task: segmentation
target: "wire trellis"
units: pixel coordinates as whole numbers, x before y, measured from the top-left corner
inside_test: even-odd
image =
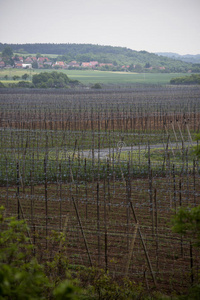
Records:
[[[91,92],[54,91],[50,93],[46,91],[29,92],[23,90],[14,94],[8,91],[0,94],[1,111],[0,124],[1,143],[0,174],[1,203],[5,208],[6,215],[26,220],[30,229],[29,233],[32,243],[38,246],[37,250],[44,259],[47,248],[53,256],[58,249],[52,246],[48,239],[52,231],[62,232],[65,236],[66,255],[72,265],[97,266],[109,271],[115,278],[128,277],[135,280],[144,280],[155,285],[171,289],[180,290],[197,280],[199,265],[199,253],[188,238],[174,234],[171,230],[170,219],[182,205],[193,207],[200,204],[199,164],[192,150],[194,145],[198,146],[195,136],[199,132],[200,118],[200,89],[196,87],[181,88],[171,87],[139,88],[135,90],[118,90]]]

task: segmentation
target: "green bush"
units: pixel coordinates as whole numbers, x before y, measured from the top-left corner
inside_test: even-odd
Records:
[[[0,88],[5,88],[4,84],[1,82],[0,83]]]
[[[42,72],[39,74],[37,74],[33,75],[32,82],[35,86],[35,87],[42,88],[48,88],[46,87],[53,88],[63,88],[68,86],[69,80],[67,75],[61,72],[58,72],[55,71],[51,72]]]
[[[50,285],[42,267],[33,256],[33,248],[28,237],[27,238],[28,227],[24,221],[19,221],[14,218],[4,218],[2,213],[3,209],[1,207],[0,216],[0,224],[1,228],[0,237],[0,299],[39,299],[45,299],[45,292],[49,289]]]
[[[173,231],[182,235],[189,238],[191,245],[193,245],[197,247],[200,247],[200,205],[192,208],[188,207],[184,208],[181,207],[176,215],[173,216],[172,221],[173,226],[172,229]],[[184,295],[179,298],[180,299],[184,300],[189,299],[200,299],[200,284],[199,279],[198,277],[198,282],[193,285],[188,291],[187,295]]]
[[[181,84],[184,85],[196,84],[200,84],[200,75],[198,74],[193,74],[189,76],[177,77],[170,80],[170,84],[181,85]]]
[[[96,89],[101,89],[102,88],[100,84],[99,83],[95,83],[91,88]]]
[[[24,221],[13,218],[5,218],[3,214],[4,209],[1,206],[0,211],[0,229],[1,227],[0,236],[0,300],[7,299],[32,300],[35,299],[57,299],[62,300],[69,299],[74,300],[79,299],[78,295],[81,290],[75,286],[73,280],[65,280],[60,282],[57,277],[52,279],[49,273],[47,273],[44,266],[38,263],[37,259],[33,256],[33,245],[31,245],[30,240],[27,235],[29,229]],[[50,265],[56,268],[59,262],[55,259]]]
[[[172,221],[173,226],[172,230],[180,234],[189,236],[193,242],[196,246],[200,247],[200,206],[197,206],[192,208],[188,207],[184,208],[181,207],[178,212],[173,218]]]
[[[31,88],[35,86],[31,83],[26,81],[19,81],[16,86],[16,87],[23,88]]]

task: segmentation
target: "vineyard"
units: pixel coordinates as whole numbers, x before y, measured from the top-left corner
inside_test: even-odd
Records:
[[[197,281],[200,264],[198,249],[193,246],[190,239],[172,232],[170,220],[180,207],[194,207],[200,204],[200,166],[192,148],[199,145],[195,138],[200,129],[200,90],[199,86],[181,87],[138,87],[132,89],[101,90],[97,91],[87,90],[14,90],[1,89],[0,94],[0,132],[1,136],[0,159],[0,202],[5,208],[5,214],[25,220],[29,226],[28,234],[36,248],[36,255],[42,260],[47,259],[47,255],[53,256],[61,245],[54,245],[49,238],[53,230],[64,234],[66,238],[65,250],[71,266],[96,266],[109,271],[115,280],[126,277],[137,282],[141,282],[148,288],[154,286],[162,290],[179,293]]]

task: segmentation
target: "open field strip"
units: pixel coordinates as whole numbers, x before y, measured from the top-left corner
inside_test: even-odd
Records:
[[[63,72],[71,79],[75,79],[86,85],[91,84],[97,83],[104,84],[124,85],[131,84],[162,84],[164,85],[169,84],[171,78],[183,76],[183,74],[179,73],[141,73],[115,72],[91,70],[58,70],[59,72]],[[7,81],[5,80],[4,76],[8,75],[9,83],[14,75],[21,76],[26,73],[29,75],[29,81],[33,75],[42,72],[52,72],[52,69],[34,69],[30,70],[18,69],[0,69],[0,81],[6,84]]]

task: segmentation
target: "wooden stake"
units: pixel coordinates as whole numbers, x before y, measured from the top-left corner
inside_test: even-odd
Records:
[[[152,267],[149,256],[147,251],[146,246],[144,242],[142,234],[139,226],[138,225],[138,230],[139,234],[142,244],[144,251],[147,261],[151,275],[155,286],[156,286],[156,282]],[[138,222],[134,208],[131,201],[130,202],[131,209],[136,223],[137,225],[138,223]]]
[[[46,226],[46,250],[48,247],[48,243],[47,239],[48,233],[48,205],[47,190],[47,168],[46,163],[47,165],[46,157],[44,160],[44,168],[45,184],[45,210]]]
[[[193,257],[192,244],[190,240],[190,261],[191,275],[191,283],[193,286],[194,281],[193,266]]]
[[[106,190],[105,179],[105,175],[104,178],[104,220],[105,236],[105,270],[107,273],[108,267],[108,262],[107,249],[108,251],[107,244],[107,219],[106,204]]]
[[[17,194],[16,192],[17,200],[17,209],[18,221],[20,218],[20,209],[19,194],[19,188],[20,184],[19,179],[19,164],[17,161]]]
[[[130,264],[130,263],[133,253],[134,246],[137,233],[138,229],[138,225],[139,226],[137,222],[136,225],[133,235],[133,238],[131,244],[129,253],[127,263],[125,269],[125,277],[127,277]]]
[[[99,205],[99,182],[97,182],[97,229],[98,245],[98,264],[100,267],[100,220]]]
[[[88,246],[86,238],[84,232],[82,225],[81,220],[79,216],[78,210],[74,199],[72,195],[72,199],[76,213],[80,228],[83,236],[84,242],[88,256],[89,261],[91,268],[92,266],[92,262]]]
[[[158,217],[157,202],[157,191],[158,190],[154,189],[154,197],[155,213],[155,226],[156,242],[156,257],[157,273],[159,269],[158,264],[158,244],[159,246],[158,241]]]

